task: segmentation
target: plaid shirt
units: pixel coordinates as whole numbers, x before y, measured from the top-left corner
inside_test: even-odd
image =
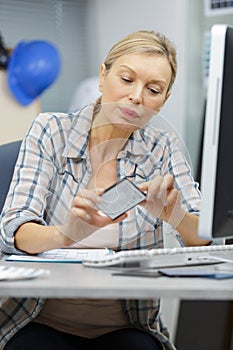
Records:
[[[0,245],[2,252],[9,254],[21,253],[14,247],[14,233],[21,224],[31,221],[46,225],[63,225],[73,199],[80,187],[86,187],[91,175],[91,168],[88,149],[88,138],[93,116],[93,105],[73,114],[51,113],[42,113],[36,118],[23,141],[9,192],[1,218]],[[170,173],[174,175],[175,185],[180,192],[183,207],[188,212],[198,214],[200,203],[200,193],[197,186],[192,177],[189,166],[179,148],[178,141],[173,133],[155,129],[149,124],[133,133],[117,157],[117,179],[130,176],[135,185],[152,179],[157,175],[163,175]],[[118,250],[163,247],[163,222],[151,215],[141,205],[129,211],[128,217],[119,224],[119,235]],[[44,303],[44,299],[22,299],[10,298],[3,301],[0,310],[0,350],[2,350],[9,339],[22,327],[38,315]],[[167,329],[162,323],[160,317],[160,302],[158,298],[151,300],[124,300],[124,310],[128,317],[130,324],[138,328],[143,329],[156,337],[162,342],[166,350],[175,349],[168,337]],[[182,245],[182,240],[176,232],[178,238]]]

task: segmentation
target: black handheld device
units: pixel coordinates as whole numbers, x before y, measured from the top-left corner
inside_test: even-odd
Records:
[[[134,184],[127,178],[123,178],[123,179],[113,185],[107,189],[101,196],[103,200],[102,202],[97,204],[98,209],[102,210],[103,212],[113,220],[134,207],[138,204],[145,200],[146,195]]]

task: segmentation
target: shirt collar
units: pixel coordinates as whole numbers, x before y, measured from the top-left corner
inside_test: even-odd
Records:
[[[149,154],[150,152],[150,147],[148,147],[148,143],[151,143],[151,141],[148,137],[145,137],[146,126],[142,128],[135,131],[131,136],[126,144],[124,150],[123,148],[122,152],[126,153],[128,152],[136,156],[144,155],[144,156]]]
[[[87,158],[88,150],[88,144],[89,130],[90,132],[92,122],[94,105],[90,105],[85,107],[73,115],[73,120],[71,124],[71,128],[70,133],[68,137],[68,141],[63,153],[63,157],[70,158]]]

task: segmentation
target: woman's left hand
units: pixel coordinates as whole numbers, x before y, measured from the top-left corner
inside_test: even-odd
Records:
[[[154,179],[148,182],[144,183],[139,186],[140,190],[147,193],[146,200],[140,204],[147,209],[153,216],[158,217],[172,225],[175,229],[179,224],[185,215],[185,211],[181,207],[180,196],[178,190],[174,186],[174,177],[170,174],[168,174],[163,177],[159,176],[155,177]]]

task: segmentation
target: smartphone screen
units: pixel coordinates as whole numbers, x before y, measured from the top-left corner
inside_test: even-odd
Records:
[[[97,207],[113,220],[115,219],[144,200],[145,200],[146,195],[138,189],[136,185],[134,185],[131,181],[126,178],[124,178],[106,190],[102,195],[103,201],[102,203],[98,203]]]

